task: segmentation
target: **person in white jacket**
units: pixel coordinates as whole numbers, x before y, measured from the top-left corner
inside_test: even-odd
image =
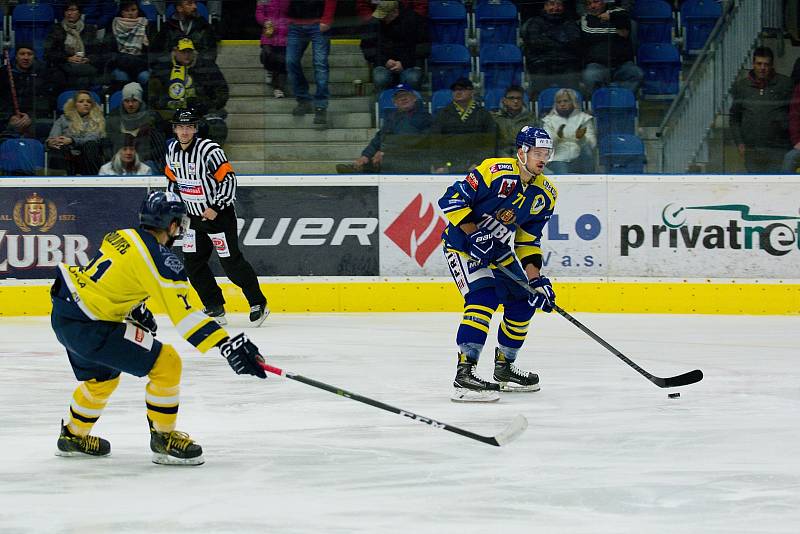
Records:
[[[581,110],[578,106],[576,92],[571,89],[563,88],[555,93],[553,109],[542,119],[542,125],[554,142],[554,154],[547,166],[548,174],[560,174],[593,173],[595,169],[595,149],[597,142],[593,116]]]
[[[101,166],[98,175],[116,175],[120,176],[135,175],[150,175],[154,174],[153,170],[147,165],[141,162],[136,150],[134,137],[130,135],[126,135],[126,139],[124,145],[116,153],[112,160]]]

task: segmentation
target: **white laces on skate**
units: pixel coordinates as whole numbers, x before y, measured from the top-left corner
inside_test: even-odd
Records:
[[[516,367],[512,362],[510,365],[509,363],[510,370],[513,375],[524,377],[529,377],[530,373],[526,371],[522,371]]]

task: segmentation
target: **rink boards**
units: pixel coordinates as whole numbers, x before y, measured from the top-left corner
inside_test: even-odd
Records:
[[[561,306],[574,311],[657,313],[800,314],[800,206],[797,195],[798,176],[710,176],[553,176],[559,192],[556,210],[543,235],[544,272],[554,280]],[[436,202],[456,176],[239,176],[237,211],[243,252],[258,273],[274,312],[457,311],[462,303],[441,254],[440,235],[445,224]],[[136,225],[135,215],[147,189],[164,187],[163,176],[134,178],[0,178],[0,315],[39,315],[49,313],[48,283],[58,262],[87,264],[103,235],[114,228]],[[224,287],[229,311],[244,311],[247,305],[236,287],[226,283]]]

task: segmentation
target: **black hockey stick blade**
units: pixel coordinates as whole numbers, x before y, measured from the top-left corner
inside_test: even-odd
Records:
[[[524,432],[528,425],[527,419],[521,414],[517,415],[503,431],[493,436],[485,436],[425,417],[349,391],[300,375],[285,371],[280,368],[259,361],[260,366],[267,372],[330,392],[343,397],[391,412],[427,425],[433,428],[443,429],[480,442],[499,447],[507,444],[515,440]]]
[[[637,364],[571,315],[556,304],[552,303],[553,309],[562,316],[612,353],[651,382],[661,388],[670,388],[688,385],[694,383],[699,382],[703,377],[702,371],[698,370],[691,371],[680,375],[664,378],[655,376],[642,368]],[[493,265],[499,270],[533,295],[537,295],[537,292],[526,283],[521,280],[512,272],[503,265]]]

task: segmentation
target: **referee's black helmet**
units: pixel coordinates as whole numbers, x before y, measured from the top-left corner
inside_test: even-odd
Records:
[[[197,124],[202,119],[196,112],[193,108],[178,108],[174,113],[171,122],[173,125],[180,124]]]

